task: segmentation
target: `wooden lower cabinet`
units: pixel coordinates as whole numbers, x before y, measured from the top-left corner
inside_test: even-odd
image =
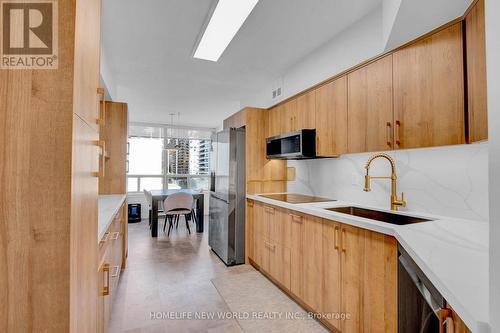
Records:
[[[246,206],[245,217],[245,263],[249,265],[249,259],[252,259],[254,257],[253,252],[253,230],[254,226],[253,223],[254,209],[253,211],[254,204],[254,200],[247,200]]]
[[[363,229],[358,228],[346,225],[341,225],[341,290],[342,304],[341,308],[343,313],[347,316],[346,320],[342,321],[342,332],[363,332],[361,317],[362,306],[363,262],[363,257],[364,253],[363,249],[364,243],[363,241],[364,233]]]
[[[304,241],[304,224],[305,216],[291,212],[289,215],[291,234],[290,232],[291,242],[290,276],[290,290],[297,298],[304,299],[304,250],[305,246]]]
[[[303,274],[304,292],[303,301],[309,306],[316,311],[321,312],[323,297],[322,281],[324,264],[323,266],[322,233],[322,222],[321,218],[310,216],[305,216],[304,220],[303,237]]]
[[[253,255],[252,260],[266,275],[271,277],[282,288],[310,310],[322,315],[322,320],[330,329],[342,332],[397,332],[397,243],[393,237],[344,224],[260,203],[254,201],[253,212]]]
[[[126,236],[127,222],[127,206],[125,202],[115,216],[112,222],[99,244],[99,268],[97,272],[98,287],[97,294],[97,332],[107,332],[107,328],[112,307],[113,299],[116,293],[121,272],[125,266],[126,252],[125,252],[127,240]]]
[[[393,237],[370,231],[364,229],[364,242],[362,291],[363,307],[362,315],[365,332],[369,328],[370,332],[397,332],[397,270],[398,260],[397,241]]]
[[[324,269],[323,274],[323,298],[322,313],[324,314],[326,321],[339,330],[342,330],[342,323],[341,319],[342,309],[342,297],[341,252],[341,241],[340,237],[341,231],[341,224],[331,221],[323,220],[323,245],[323,265]]]

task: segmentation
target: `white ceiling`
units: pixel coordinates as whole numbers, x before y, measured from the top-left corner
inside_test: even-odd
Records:
[[[170,123],[170,113],[181,113],[180,124],[204,127],[217,127],[225,117],[240,109],[240,100],[246,100],[262,91],[262,86],[268,86],[280,76],[291,66],[309,53],[358,20],[381,5],[382,0],[261,0],[217,63],[192,58],[194,48],[210,10],[214,4],[211,0],[103,0],[103,32],[102,41],[105,82],[112,93],[113,100],[129,102],[130,121]]]

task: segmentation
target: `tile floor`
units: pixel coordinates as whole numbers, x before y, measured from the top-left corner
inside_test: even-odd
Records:
[[[165,318],[151,319],[151,314],[163,316],[173,312],[179,315],[184,313],[191,314],[198,311],[206,313],[230,312],[231,310],[212,282],[213,278],[222,281],[240,274],[255,271],[251,266],[243,265],[228,267],[209,249],[207,227],[204,234],[193,233],[189,236],[183,222],[179,224],[179,229],[172,232],[169,238],[161,230],[157,239],[151,238],[147,220],[136,224],[129,224],[129,252],[126,269],[122,274],[113,303],[109,327],[109,333],[174,332],[178,333],[189,332],[243,332],[242,328],[235,319],[171,319]],[[163,222],[159,225],[163,228]]]

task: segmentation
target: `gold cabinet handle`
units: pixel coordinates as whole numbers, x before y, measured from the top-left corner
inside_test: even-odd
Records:
[[[276,247],[277,246],[270,243],[266,242],[265,243],[266,247],[270,249],[272,251],[274,251]]]
[[[274,214],[275,213],[275,209],[271,207],[265,207],[265,211],[270,214]]]
[[[440,324],[439,333],[454,333],[454,325],[452,315],[452,310],[447,308],[442,308],[438,310],[439,316],[439,320]]]
[[[334,228],[334,249],[337,250],[339,249],[339,243],[338,236],[339,228],[340,227],[336,226]]]
[[[117,265],[112,267],[115,269],[115,273],[110,276],[113,278],[115,278],[119,276],[120,269],[121,268]]]
[[[391,126],[392,128],[391,122],[387,122],[386,125],[386,130],[387,128],[386,135],[387,144],[390,148],[392,144],[391,135]]]
[[[344,229],[342,229],[342,241],[341,239],[342,245],[342,252],[346,252],[346,230]]]
[[[398,119],[396,122],[396,143],[397,145],[401,145],[400,136],[400,131],[401,123]]]
[[[297,215],[293,214],[290,213],[289,215],[292,219],[293,222],[301,224],[303,223],[302,219],[303,220],[302,216]]]
[[[254,207],[254,202],[249,200],[248,199],[247,204],[249,207]]]
[[[95,177],[101,177],[101,178],[105,177],[105,159],[106,149],[106,145],[104,140],[99,140],[95,142],[96,146],[98,146],[100,151],[99,154],[99,171],[95,173],[94,174]]]
[[[119,238],[120,232],[115,232],[114,231],[113,236],[112,238],[109,239],[113,240],[117,240]]]
[[[108,241],[110,233],[108,232],[106,232],[100,242],[101,243],[106,243]]]
[[[97,88],[97,95],[100,96],[99,101],[99,117],[97,121],[97,124],[101,126],[105,126],[106,120],[105,122],[106,116],[106,109],[105,96],[105,92],[104,88]]]
[[[103,271],[103,272],[106,276],[106,283],[103,288],[102,295],[104,296],[108,296],[109,294],[109,288],[110,282],[109,284],[110,276],[110,268],[109,264],[104,264]]]

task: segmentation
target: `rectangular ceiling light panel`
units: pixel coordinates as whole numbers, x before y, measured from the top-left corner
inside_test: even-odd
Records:
[[[213,61],[217,61],[241,27],[259,0],[219,0],[203,35],[194,54],[194,58]]]

